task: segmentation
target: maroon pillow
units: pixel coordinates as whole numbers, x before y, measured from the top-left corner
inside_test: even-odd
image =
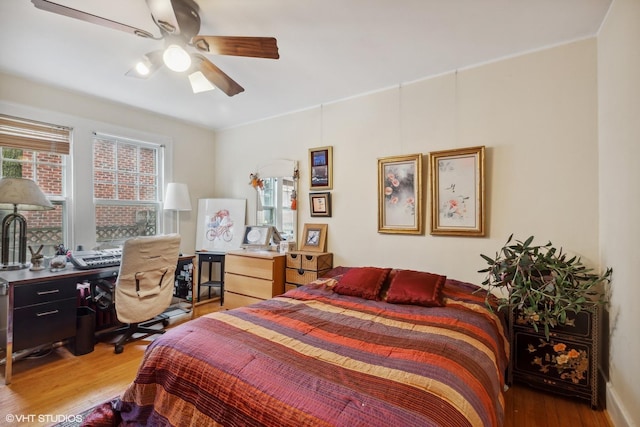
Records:
[[[441,292],[446,280],[445,276],[424,272],[409,270],[398,270],[392,280],[385,300],[390,303],[409,304],[413,304],[431,307],[432,306],[443,306]]]
[[[333,288],[333,291],[339,294],[355,296],[367,299],[373,300],[377,299],[381,288],[391,269],[389,268],[365,267],[352,268],[345,273],[339,281]]]

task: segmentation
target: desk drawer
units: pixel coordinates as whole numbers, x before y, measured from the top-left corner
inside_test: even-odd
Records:
[[[220,262],[224,261],[225,255],[223,254],[200,253],[198,253],[198,254],[198,258],[199,262]]]
[[[231,292],[262,299],[270,299],[273,295],[282,293],[282,290],[275,289],[274,282],[270,280],[266,280],[253,277],[249,277],[228,273],[225,275],[225,289]]]
[[[76,331],[76,298],[74,294],[73,298],[41,304],[32,305],[14,310],[14,346],[13,350],[17,351],[37,346],[43,344],[57,341],[74,336]]]
[[[14,290],[15,294],[15,300],[14,307],[19,308],[34,304],[38,304],[70,298],[76,298],[76,280],[69,280],[67,281],[58,281],[15,286]]]
[[[225,267],[226,272],[247,276],[257,277],[268,280],[273,280],[273,268],[274,263],[271,258],[262,258],[242,256],[227,255]]]

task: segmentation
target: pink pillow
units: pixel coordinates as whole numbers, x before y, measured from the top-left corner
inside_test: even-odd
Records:
[[[390,268],[364,267],[352,268],[345,273],[339,281],[333,288],[334,292],[344,295],[350,295],[372,300],[378,299],[380,290],[391,270]]]
[[[446,276],[429,273],[410,270],[398,270],[394,276],[387,293],[386,299],[387,303],[412,304],[426,306],[443,306],[441,292],[446,280]]]

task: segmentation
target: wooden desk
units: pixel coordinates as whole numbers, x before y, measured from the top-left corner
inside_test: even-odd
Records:
[[[117,277],[119,266],[86,270],[76,269],[69,264],[65,270],[54,272],[48,270],[32,271],[25,269],[0,272],[0,323],[0,334],[5,333],[5,384],[11,384],[13,352],[61,340],[75,336],[77,299],[77,284],[82,282]],[[6,326],[6,332],[1,329]]]

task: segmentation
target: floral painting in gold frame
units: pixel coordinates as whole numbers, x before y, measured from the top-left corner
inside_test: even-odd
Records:
[[[378,158],[378,232],[382,233],[405,234],[422,234],[422,154],[409,155]]]
[[[431,235],[485,236],[485,224],[484,205],[485,201],[484,178],[485,146],[476,146],[467,148],[430,152],[431,220]]]
[[[326,243],[328,224],[304,224],[300,251],[321,252],[326,252]]]

